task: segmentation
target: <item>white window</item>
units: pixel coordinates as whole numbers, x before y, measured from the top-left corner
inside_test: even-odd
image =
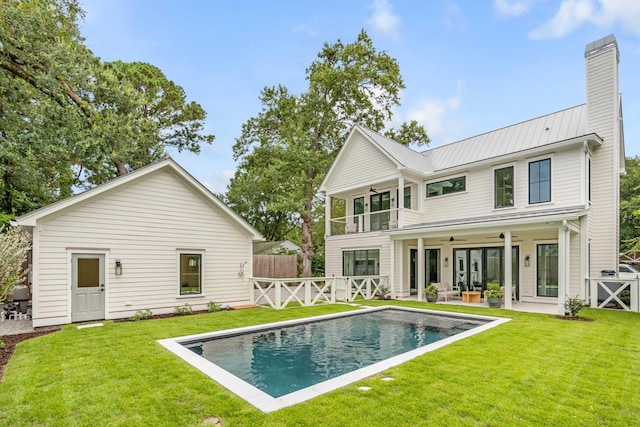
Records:
[[[202,294],[202,275],[203,253],[200,251],[181,251],[178,253],[179,281],[179,295],[198,295]]]

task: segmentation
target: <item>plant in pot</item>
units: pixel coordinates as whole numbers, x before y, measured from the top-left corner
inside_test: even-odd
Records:
[[[436,302],[437,300],[438,289],[434,284],[430,284],[424,291],[426,298],[428,302]]]
[[[500,284],[489,284],[488,289],[485,293],[485,297],[487,300],[489,307],[494,308],[500,308],[502,304],[502,299],[504,296],[504,294],[500,288]]]

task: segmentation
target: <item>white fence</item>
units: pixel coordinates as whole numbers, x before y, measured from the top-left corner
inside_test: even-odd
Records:
[[[613,277],[604,277],[600,278],[592,278],[588,279],[588,289],[590,300],[590,306],[593,308],[600,308],[619,309],[636,312],[640,311],[639,279],[625,279]]]
[[[352,277],[310,278],[294,279],[252,278],[252,302],[257,305],[268,305],[275,309],[281,309],[292,303],[304,306],[309,306],[321,303],[334,303],[338,300],[352,301],[358,298],[371,299],[377,296],[383,296],[388,295],[387,276],[356,276]]]

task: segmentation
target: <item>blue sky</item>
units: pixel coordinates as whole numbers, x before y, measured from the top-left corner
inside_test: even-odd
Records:
[[[626,156],[640,156],[640,0],[458,0],[297,0],[246,1],[190,0],[80,0],[88,15],[81,27],[88,46],[105,61],[119,60],[148,62],[160,68],[171,79],[185,89],[188,99],[200,103],[207,112],[206,131],[217,136],[212,146],[204,146],[201,153],[170,153],[182,166],[217,194],[224,191],[236,167],[231,149],[243,123],[260,112],[259,94],[262,87],[282,84],[295,94],[306,90],[305,68],[313,61],[324,42],[353,42],[362,27],[368,32],[378,50],[384,50],[398,60],[406,88],[402,94],[402,104],[395,112],[395,123],[414,118],[426,127],[434,147],[583,103],[585,99],[584,45],[614,32],[620,51],[620,88],[623,98]]]

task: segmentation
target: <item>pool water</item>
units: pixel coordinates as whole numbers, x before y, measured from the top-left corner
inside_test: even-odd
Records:
[[[466,318],[399,309],[389,308],[383,310],[362,312],[358,314],[257,331],[245,334],[214,338],[182,344],[190,350],[269,395],[275,398],[300,390],[407,352],[488,323],[490,319]]]

